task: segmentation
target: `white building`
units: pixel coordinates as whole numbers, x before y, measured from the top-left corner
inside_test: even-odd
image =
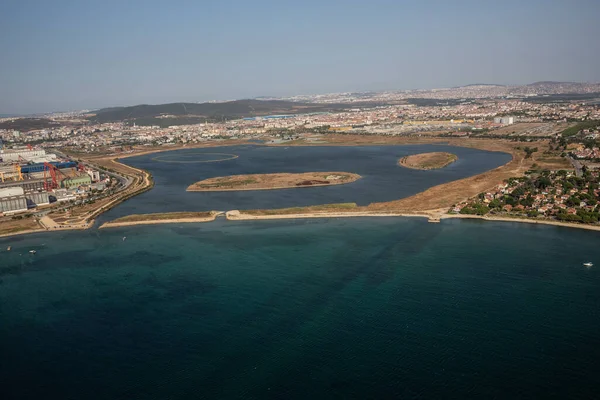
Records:
[[[100,175],[99,171],[95,170],[86,170],[86,172],[91,178],[92,182],[98,182],[100,179]]]
[[[514,124],[515,120],[514,121],[514,117],[495,117],[494,119],[494,123],[498,124],[509,125]]]
[[[19,187],[10,187],[8,188],[0,189],[0,213],[7,214],[12,214],[27,211],[27,202],[26,198],[24,194],[23,188]]]
[[[9,187],[0,189],[0,198],[14,196],[19,196],[24,194],[24,190],[21,186],[17,186],[15,187]]]
[[[29,161],[30,160],[39,157],[44,157],[46,154],[45,150],[30,150],[4,151],[0,151],[0,159],[5,162],[9,162],[18,161],[21,159]]]

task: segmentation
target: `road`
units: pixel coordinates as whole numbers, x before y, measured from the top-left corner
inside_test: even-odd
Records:
[[[583,172],[581,163],[577,160],[569,156],[567,157],[575,169],[575,173],[577,177],[579,177],[583,176]]]

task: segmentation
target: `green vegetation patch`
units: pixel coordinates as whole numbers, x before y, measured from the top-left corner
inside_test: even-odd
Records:
[[[573,136],[577,134],[582,130],[587,129],[594,129],[598,127],[600,127],[600,121],[598,120],[592,120],[588,121],[584,121],[579,123],[562,131],[561,134],[564,137],[568,137]]]

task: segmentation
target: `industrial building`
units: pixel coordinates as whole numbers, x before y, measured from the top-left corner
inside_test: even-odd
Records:
[[[29,149],[27,150],[4,150],[0,151],[0,161],[5,162],[16,162],[26,160],[30,160],[36,158],[41,158],[46,156],[46,153],[44,149],[38,150]]]
[[[49,196],[47,192],[37,191],[25,192],[23,188],[19,186],[14,186],[12,187],[0,188],[0,212],[7,214],[21,212],[25,211],[29,208],[33,208],[44,205],[48,205],[50,202]]]
[[[99,171],[95,170],[91,170],[89,169],[85,171],[90,177],[92,182],[98,182],[100,179],[100,175]]]
[[[79,176],[67,178],[62,180],[61,183],[61,187],[69,189],[69,188],[88,185],[92,184],[90,175],[86,174],[84,174]]]
[[[28,173],[43,172],[45,168],[45,164],[43,163],[37,163],[21,166],[21,173]],[[61,169],[68,168],[75,168],[78,164],[72,161],[65,162],[53,162],[47,163],[53,165],[57,168]]]
[[[497,117],[495,118],[494,119],[494,123],[498,124],[509,125],[514,124],[515,120],[514,121],[514,117]]]
[[[28,208],[34,208],[39,206],[46,205],[50,204],[49,194],[46,192],[32,192],[25,194],[26,199]]]
[[[27,211],[27,201],[22,188],[16,187],[11,187],[9,188],[0,189],[0,213],[6,214],[10,214]]]
[[[8,187],[19,187],[26,191],[36,191],[45,190],[46,186],[45,182],[49,180],[39,179],[31,179],[27,180],[17,181],[10,182],[0,183],[0,189]]]
[[[0,151],[0,215],[12,214],[26,211],[31,208],[48,205],[52,202],[59,202],[76,200],[77,194],[82,192],[80,186],[86,186],[85,190],[91,189],[100,190],[105,190],[105,183],[101,181],[101,176],[99,171],[88,169],[82,165],[70,160],[58,160],[55,154],[46,154],[45,150],[35,150],[29,145],[29,149],[9,150]]]
[[[55,191],[54,189],[54,194],[49,197],[54,197],[53,201],[61,202],[73,200],[76,200],[76,196],[65,189],[56,189]]]

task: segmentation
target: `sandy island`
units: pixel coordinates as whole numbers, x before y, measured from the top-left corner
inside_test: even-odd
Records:
[[[438,169],[443,168],[459,159],[455,154],[444,152],[430,152],[428,153],[424,153],[407,156],[400,159],[398,163],[401,166],[412,169],[427,170]]]
[[[236,175],[210,178],[194,183],[187,188],[187,191],[230,191],[253,190],[265,190],[295,188],[336,185],[351,183],[361,178],[361,176],[357,174],[345,172],[309,172],[305,173],[282,173],[260,174]]]

